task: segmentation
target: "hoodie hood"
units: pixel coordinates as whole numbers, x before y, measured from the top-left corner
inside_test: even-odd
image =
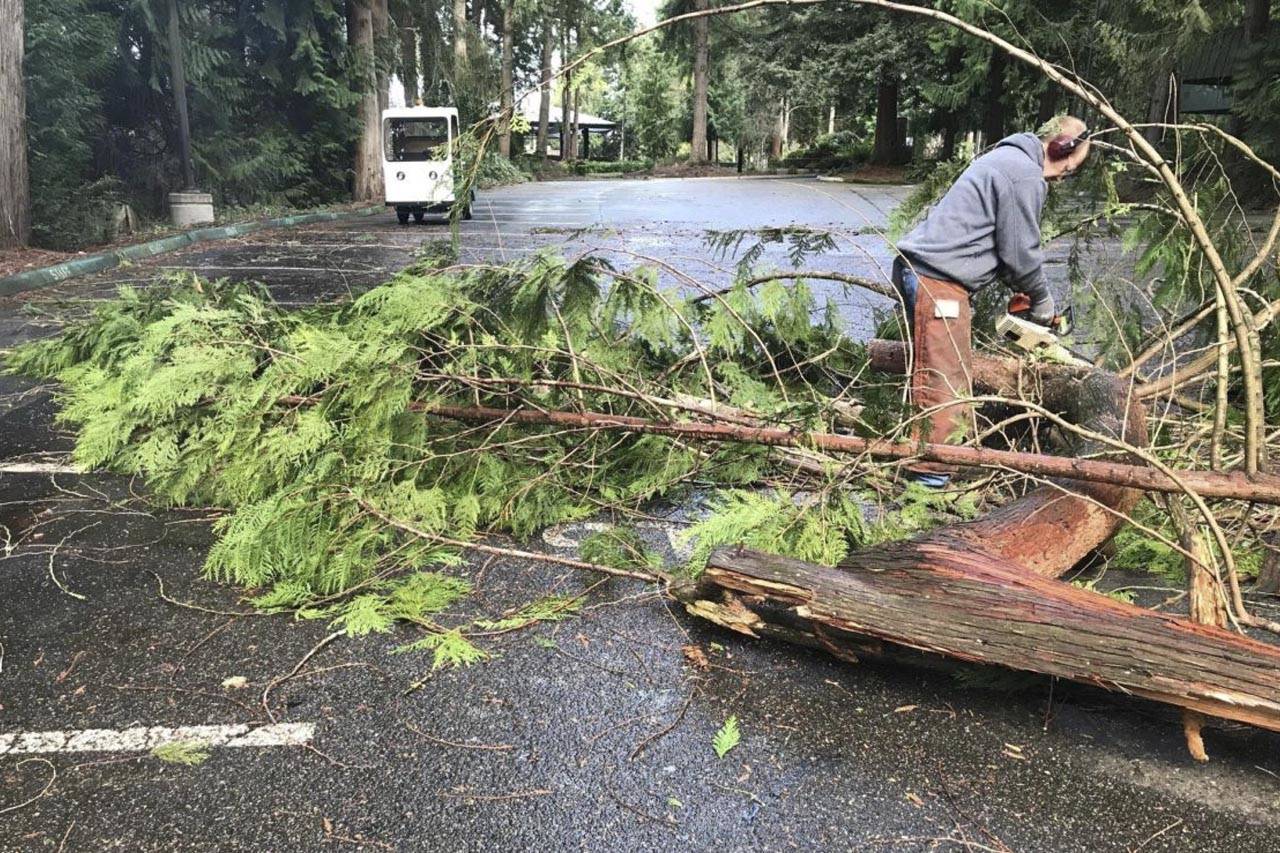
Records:
[[[996,148],[1007,147],[1015,148],[1024,153],[1039,167],[1043,170],[1044,160],[1044,147],[1039,137],[1033,133],[1023,132],[1006,137],[997,143]]]

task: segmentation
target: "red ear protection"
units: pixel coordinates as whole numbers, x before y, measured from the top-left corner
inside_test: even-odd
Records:
[[[1047,148],[1048,157],[1052,161],[1058,161],[1068,158],[1082,141],[1080,137],[1067,134],[1058,134],[1049,140]]]

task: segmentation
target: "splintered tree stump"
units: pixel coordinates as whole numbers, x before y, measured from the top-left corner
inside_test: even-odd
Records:
[[[1263,549],[1263,556],[1256,587],[1256,591],[1271,594],[1280,594],[1280,532],[1270,532],[1260,536]]]
[[[989,554],[1006,559],[1034,573],[1057,578],[1112,537],[1141,498],[1141,490],[1063,478],[1037,488],[974,521],[945,527],[941,535],[966,540]],[[972,366],[974,387],[981,392],[1013,398],[1020,396],[1030,397],[1071,423],[1139,447],[1146,443],[1145,408],[1131,396],[1129,386],[1112,374],[1094,369],[1054,365],[1030,366],[1016,360],[975,354]],[[874,340],[867,345],[872,367],[883,372],[902,373],[905,369],[905,349],[901,342]],[[1095,440],[1081,440],[1067,435],[1066,455],[1080,457],[1105,453],[1115,454],[1115,449]]]
[[[856,658],[861,647],[874,654],[880,641],[958,659],[1045,674],[1137,695],[1206,714],[1280,731],[1280,649],[1221,629],[1134,606],[1027,571],[1005,559],[976,548],[968,539],[934,534],[926,541],[900,542],[855,553],[836,569],[744,549],[722,549],[714,553],[697,584],[677,592],[690,612],[744,634],[791,639]]]

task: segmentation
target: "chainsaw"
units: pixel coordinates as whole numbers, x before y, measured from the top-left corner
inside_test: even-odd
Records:
[[[1007,312],[996,321],[996,331],[1001,337],[1024,351],[1058,362],[1088,366],[1090,362],[1068,349],[1059,339],[1071,333],[1073,326],[1072,310],[1068,308],[1064,314],[1055,316],[1047,327],[1030,319],[1031,304],[1028,295],[1017,292],[1008,303]]]

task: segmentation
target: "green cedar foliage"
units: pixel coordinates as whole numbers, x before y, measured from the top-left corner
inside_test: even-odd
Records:
[[[145,291],[129,289],[56,337],[23,346],[9,358],[8,369],[59,380],[60,422],[77,430],[76,463],[142,476],[161,503],[227,507],[204,567],[208,577],[256,589],[258,606],[329,618],[353,636],[383,631],[396,621],[416,622],[435,637],[444,632],[430,617],[466,591],[427,568],[457,563],[457,552],[432,538],[464,539],[499,530],[525,538],[546,525],[584,519],[605,510],[629,513],[656,499],[673,499],[694,484],[729,489],[714,501],[721,511],[704,523],[708,543],[730,538],[830,563],[862,537],[858,503],[834,490],[803,507],[742,489],[780,470],[765,446],[699,445],[660,436],[505,424],[459,423],[425,414],[435,404],[592,410],[657,418],[681,415],[636,396],[717,398],[797,428],[831,428],[830,399],[848,389],[866,362],[806,287],[737,287],[727,297],[699,305],[658,284],[654,270],[615,271],[602,259],[539,255],[518,264],[465,272],[431,270],[424,263],[351,301],[286,314],[257,286],[180,277]],[[600,561],[653,569],[657,559],[624,533],[596,547]],[[354,598],[316,610],[309,603],[359,587]],[[529,623],[547,617],[530,612],[513,617]],[[407,579],[390,585],[379,580],[408,573]]]

